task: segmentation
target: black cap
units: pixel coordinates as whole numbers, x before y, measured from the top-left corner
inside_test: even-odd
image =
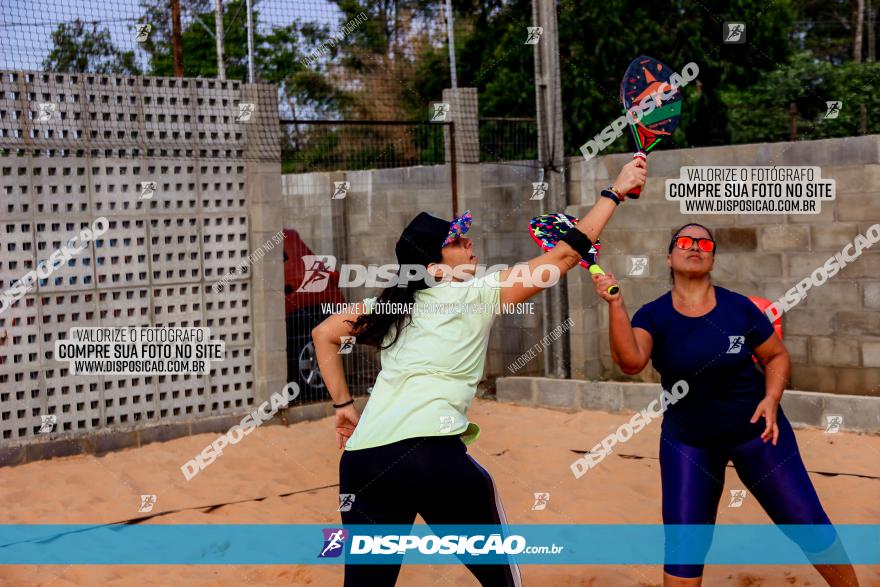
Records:
[[[424,212],[420,212],[403,231],[395,247],[398,264],[402,265],[411,264],[427,265],[439,261],[441,257],[441,249],[450,232],[450,221],[441,219]]]

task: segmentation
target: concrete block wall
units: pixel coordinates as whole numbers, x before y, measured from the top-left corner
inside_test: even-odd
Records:
[[[622,286],[629,313],[669,290],[671,282],[666,264],[666,248],[673,230],[691,221],[711,227],[720,245],[712,278],[719,285],[747,295],[758,295],[774,301],[873,224],[880,222],[880,136],[870,136],[789,143],[743,145],[683,150],[659,150],[649,157],[649,180],[641,200],[624,202],[602,236],[602,267],[624,280]],[[810,290],[806,299],[783,316],[784,339],[793,359],[792,388],[841,394],[880,395],[880,247],[874,246],[822,286]],[[820,165],[822,177],[836,179],[836,201],[823,203],[820,215],[682,215],[678,203],[664,200],[664,179],[678,177],[681,165],[772,165]],[[627,379],[611,361],[608,340],[607,306],[598,302],[586,272],[578,272],[569,279],[569,296],[572,315],[577,317],[572,336],[573,378]],[[623,154],[598,157],[588,162],[579,157],[567,160],[572,169],[570,213],[580,217],[594,201],[596,192],[609,184],[630,156]],[[649,271],[645,277],[627,277],[627,255],[649,256]],[[639,380],[659,381],[658,375],[649,368],[640,375]]]
[[[688,222],[701,222],[714,230],[720,246],[713,276],[717,284],[742,293],[775,300],[869,226],[880,221],[880,161],[877,135],[818,141],[656,151],[649,159],[650,180],[641,200],[624,203],[603,235],[602,266],[624,279],[624,294],[631,312],[670,289],[665,250],[673,229]],[[421,209],[445,218],[452,215],[448,165],[367,171],[292,175],[284,176],[285,226],[299,229],[312,250],[346,255],[350,263],[394,263],[393,245],[405,224]],[[874,247],[821,287],[813,289],[803,302],[783,317],[785,340],[794,361],[792,388],[841,394],[880,395],[880,248]],[[664,179],[678,176],[681,165],[820,165],[823,177],[837,180],[837,201],[825,203],[819,215],[681,215],[678,204],[663,199]],[[541,201],[528,200],[539,177],[535,161],[458,166],[459,210],[472,209],[475,219],[471,234],[482,263],[512,263],[530,258],[539,252],[527,234],[528,219],[544,211]],[[610,360],[606,306],[596,295],[586,271],[569,273],[569,313],[575,323],[570,332],[573,378],[630,380]],[[541,295],[535,298],[535,316],[503,316],[492,333],[487,368],[488,376],[511,375],[507,367],[541,338]],[[598,157],[586,163],[581,156],[567,159],[568,212],[580,218],[630,157],[623,154]],[[649,269],[645,277],[625,277],[628,255],[649,257]],[[346,200],[329,201],[333,179],[351,181],[351,190]],[[543,374],[543,353],[515,374]],[[636,380],[659,381],[658,375],[648,367]],[[354,291],[349,299],[359,299],[376,291]]]
[[[421,210],[443,218],[452,218],[452,202],[449,165],[439,165],[349,172],[285,175],[283,179],[285,227],[297,230],[314,254],[333,254],[340,263],[377,264],[396,263],[394,246],[403,228]],[[486,264],[513,264],[533,257],[540,251],[527,234],[528,220],[540,212],[540,201],[530,201],[532,181],[536,181],[533,162],[521,162],[519,167],[498,164],[460,165],[458,171],[458,214],[471,209],[475,219],[469,234],[475,241],[475,250],[480,262]],[[543,337],[540,323],[542,295],[534,299],[533,314],[500,316],[492,333],[486,371],[489,376],[503,375],[510,364]],[[380,293],[378,288],[352,288],[342,293],[349,302]],[[350,181],[350,189],[344,199],[331,200],[333,181]],[[517,373],[541,373],[543,368],[542,360],[534,360]]]
[[[110,230],[0,316],[0,447],[11,449],[29,443],[66,442],[99,434],[120,433],[250,411],[257,400],[282,387],[287,376],[271,363],[284,353],[282,255],[280,246],[218,292],[211,287],[282,227],[270,212],[280,205],[280,151],[277,140],[277,100],[275,87],[213,80],[5,71],[0,72],[0,287],[6,289],[97,217],[107,216]],[[225,340],[226,361],[214,363],[209,375],[116,376],[70,375],[67,364],[53,360],[54,342],[74,327],[119,325],[209,327],[213,338]],[[41,415],[56,414],[58,422],[52,434],[39,433]],[[241,102],[256,104],[249,124],[236,122]],[[38,120],[39,103],[55,103],[56,111],[45,123]],[[143,181],[157,182],[153,199],[140,199]]]
[[[612,382],[573,380],[562,380],[538,377],[504,377],[496,380],[496,391],[498,401],[520,405],[544,407],[572,412],[580,410],[596,410],[614,413],[636,412],[646,408],[663,394],[660,385],[656,383]],[[828,426],[828,417],[840,416],[840,431],[880,434],[880,397],[871,397],[785,390],[781,404],[786,416],[794,425],[824,427]]]

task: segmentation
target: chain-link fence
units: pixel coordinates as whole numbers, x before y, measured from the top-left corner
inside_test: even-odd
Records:
[[[446,161],[445,149],[444,124],[400,121],[368,121],[282,120],[282,173],[303,173],[320,171],[375,169],[424,165],[443,165]]]
[[[427,121],[431,103],[439,101],[443,90],[453,86],[447,24],[443,3],[399,2],[387,6],[369,2],[261,0],[250,5],[242,0],[76,0],[65,3],[13,0],[3,8],[0,24],[0,69],[24,72],[117,74],[267,82],[278,86],[281,119],[312,121]],[[477,33],[486,23],[489,8],[458,15],[454,28],[459,59],[456,69],[458,87],[476,87],[488,97],[479,114],[488,118],[486,159],[525,159],[533,157],[531,145],[509,134],[534,115],[532,46],[526,44],[528,1],[501,5],[491,13],[490,26],[515,23],[500,42],[506,53],[483,64],[489,50]],[[322,162],[335,159],[345,165],[351,154],[341,146],[338,153],[328,152],[333,136],[341,137],[339,130],[300,126],[284,137],[285,145],[324,142]],[[405,151],[419,150],[418,155],[395,153],[393,160],[431,163],[436,160],[430,137],[434,131],[422,131]],[[515,96],[497,89],[511,67],[519,72]],[[388,128],[376,135],[375,142],[396,141],[399,129]],[[506,127],[498,117],[514,117]]]

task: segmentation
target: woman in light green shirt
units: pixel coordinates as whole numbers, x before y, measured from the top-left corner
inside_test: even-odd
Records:
[[[343,524],[413,524],[418,513],[429,524],[505,524],[504,512],[490,474],[467,453],[466,445],[478,438],[480,428],[465,417],[484,369],[491,325],[503,306],[523,302],[553,284],[541,279],[552,273],[563,275],[579,263],[613,214],[616,207],[633,188],[644,185],[648,166],[637,158],[625,166],[611,187],[617,198],[607,190],[584,218],[551,250],[513,268],[475,278],[478,263],[471,240],[463,236],[470,226],[470,213],[450,222],[422,212],[405,228],[395,248],[400,281],[358,305],[356,312],[332,315],[314,329],[312,335],[322,376],[336,407],[336,437],[338,448],[345,448],[340,463],[340,499]],[[380,348],[381,369],[363,414],[358,416],[346,383],[339,347],[345,336],[355,336],[357,344],[371,344]],[[388,565],[345,565],[345,587],[379,587],[395,585],[402,557],[390,554]],[[511,561],[506,564],[467,565],[482,585],[521,585],[518,567]],[[536,279],[522,279],[522,271]]]

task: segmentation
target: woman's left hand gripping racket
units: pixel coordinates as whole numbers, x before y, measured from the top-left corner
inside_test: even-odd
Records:
[[[556,214],[546,214],[535,217],[530,222],[530,233],[533,239],[544,251],[548,251],[556,246],[562,236],[577,225],[578,219],[563,213]],[[598,240],[593,245],[587,259],[581,259],[579,264],[594,274],[604,275],[605,273],[598,264],[598,257],[602,246]],[[606,290],[610,296],[619,293],[619,286],[613,285]]]

